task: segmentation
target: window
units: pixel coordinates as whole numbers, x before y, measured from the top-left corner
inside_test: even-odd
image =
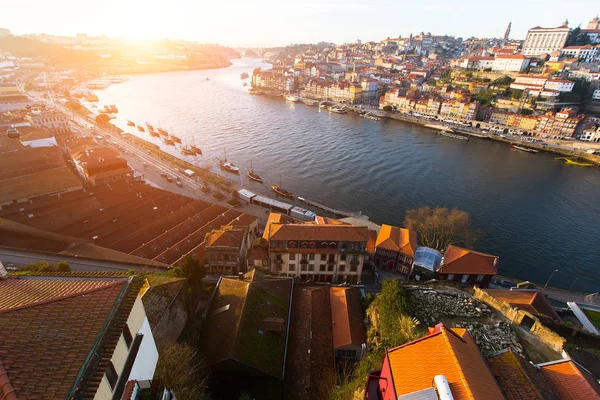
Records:
[[[281,272],[282,270],[282,266],[281,264],[277,264],[275,265],[275,269],[277,272]]]
[[[328,270],[330,272],[334,271],[333,270],[333,266],[334,265],[330,264],[329,263],[327,271]]]
[[[345,272],[345,265],[340,265],[338,271],[341,272]]]
[[[293,261],[294,259],[295,261],[295,253],[290,253],[289,256],[289,260]]]
[[[481,283],[483,281],[484,275],[480,274],[478,275],[477,276],[476,281],[477,283]]]
[[[289,268],[288,266],[289,271],[295,271],[295,264],[289,264]]]
[[[281,254],[277,254],[276,257],[276,261],[281,261],[282,259],[282,258]]]
[[[334,254],[330,254],[328,258],[329,263],[330,262],[334,262],[335,260],[335,256]]]
[[[455,277],[455,275],[453,274],[448,274],[447,279],[449,281],[453,281]]]
[[[340,259],[342,261],[346,261],[346,254],[341,254]]]
[[[109,361],[105,375],[109,384],[111,388],[113,391],[115,387],[118,379],[118,375],[114,366],[112,362],[113,361]]]
[[[350,269],[351,272],[356,272],[357,270],[357,264],[351,264]]]
[[[321,264],[320,267],[320,271],[324,272],[326,270],[326,266],[323,264]]]
[[[356,351],[354,350],[340,349],[335,352],[338,354],[336,354],[338,358],[346,358],[351,359],[356,358]]]
[[[301,264],[301,271],[306,271],[307,269],[307,265],[305,264]]]
[[[315,260],[315,255],[316,254],[313,253],[309,254],[309,260]]]
[[[128,349],[130,348],[133,339],[129,328],[127,324],[125,324],[122,334],[125,341]]]
[[[470,275],[468,274],[466,274],[462,276],[461,283],[467,283],[469,279]]]
[[[308,270],[310,271],[314,271],[314,266],[313,264],[309,264],[308,266]]]

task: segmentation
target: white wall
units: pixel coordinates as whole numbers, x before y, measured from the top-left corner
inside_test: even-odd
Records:
[[[136,380],[140,381],[145,380],[150,380],[153,378],[158,360],[158,352],[151,330],[148,319],[144,317],[144,321],[140,329],[137,333],[144,334],[143,339],[128,380]]]

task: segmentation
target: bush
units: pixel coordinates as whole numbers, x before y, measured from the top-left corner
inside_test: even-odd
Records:
[[[205,390],[208,378],[208,369],[195,348],[189,344],[185,343],[175,343],[173,344],[159,345],[159,353],[160,355],[156,369],[155,376],[161,380],[165,386],[174,390],[177,399],[184,400],[193,400],[206,398]]]
[[[387,105],[382,108],[382,109],[387,112],[391,112],[392,110],[392,106],[388,105]]]
[[[49,272],[54,271],[54,268],[49,262],[45,261],[40,261],[38,262],[25,265],[20,269],[24,271],[39,272]]]
[[[56,270],[60,272],[71,272],[71,268],[69,264],[67,262],[61,261],[57,263]]]

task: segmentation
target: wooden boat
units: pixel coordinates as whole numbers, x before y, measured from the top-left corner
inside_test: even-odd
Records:
[[[160,127],[157,129],[159,134],[167,136],[169,135],[168,131],[167,131],[164,129]]]
[[[245,72],[241,74],[240,75],[241,79],[245,79],[249,77],[249,74]]]
[[[171,138],[174,142],[178,143],[182,143],[181,139],[178,137],[172,134],[168,136],[170,137],[170,140]]]
[[[342,107],[336,107],[333,106],[328,108],[328,110],[331,112],[341,114],[345,114],[348,112]]]
[[[127,120],[127,126],[134,127],[135,127],[135,123],[133,121],[129,120]]]
[[[226,152],[224,149],[225,154],[225,158],[221,159],[219,159],[219,164],[220,168],[228,172],[236,174],[239,174],[239,167],[238,167],[232,163],[228,162],[227,158],[226,157]]]
[[[518,150],[531,153],[538,153],[538,150],[533,149],[520,146],[513,143],[511,143],[511,147]]]
[[[137,127],[138,131],[143,132],[145,132],[145,128],[143,126],[139,125]]]
[[[150,125],[147,121],[146,124],[145,124],[148,129],[153,131],[154,129],[154,128],[151,124]]]
[[[148,132],[151,137],[158,137],[160,136],[157,132],[153,131],[150,131]]]
[[[294,195],[293,193],[286,190],[279,185],[272,185],[271,187],[274,192],[279,195],[285,197],[292,199],[294,199]]]
[[[181,149],[181,153],[185,155],[195,156],[196,154],[196,152],[188,146],[182,146]]]
[[[566,164],[577,166],[587,167],[591,167],[595,165],[594,164],[576,159],[566,157],[565,160]]]
[[[257,174],[255,173],[253,169],[252,162],[251,163],[251,169],[245,172],[247,173],[248,178],[254,181],[261,183],[263,183],[263,179]]]
[[[162,139],[165,144],[174,146],[175,144],[175,142],[169,138],[167,137],[163,137]]]

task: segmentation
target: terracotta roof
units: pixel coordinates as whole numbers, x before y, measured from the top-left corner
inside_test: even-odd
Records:
[[[518,356],[509,348],[489,356],[486,360],[488,365],[502,392],[507,400],[545,400],[537,389],[535,385],[529,378],[522,366]]]
[[[380,248],[397,252],[413,257],[417,247],[417,237],[416,232],[405,229],[383,224],[378,234],[375,246],[376,248]]]
[[[317,216],[315,219],[314,223],[318,225],[348,225],[347,223],[340,221],[339,220],[327,217]]]
[[[236,227],[239,226],[247,227],[258,220],[257,216],[250,214],[244,213],[239,216],[233,219],[228,225]]]
[[[499,54],[495,56],[497,57],[495,58],[508,59],[523,59],[527,58],[520,54]]]
[[[218,229],[220,230],[215,230],[207,234],[205,239],[206,247],[225,247],[240,248],[244,239],[244,230],[236,229]]]
[[[443,324],[439,324],[434,328],[430,328],[430,333],[426,336],[404,345],[388,351],[388,357],[395,387],[396,397],[432,387],[433,378],[437,375],[445,375],[448,381],[455,400],[470,400],[475,399],[500,400],[504,398],[470,333],[465,329],[454,328],[448,329]]]
[[[594,377],[587,371],[570,359],[537,365],[541,370],[543,374],[553,388],[562,400],[578,400],[585,399],[587,400],[600,399],[600,386]]]
[[[0,399],[11,399],[10,390],[20,400],[51,398],[93,397],[116,346],[139,290],[139,280],[124,279],[84,279],[69,277],[26,276],[0,281],[0,290],[3,294],[3,307],[0,312]],[[49,368],[57,373],[48,373]]]
[[[540,291],[519,290],[497,289],[487,289],[486,291],[492,296],[513,306],[529,312],[535,315],[544,315],[560,323],[560,318],[546,298]]]
[[[450,245],[446,251],[441,265],[438,270],[439,273],[446,274],[497,274],[497,269],[498,257],[491,255]]]
[[[300,223],[293,218],[279,213],[271,212],[268,217],[266,225],[263,234],[263,238],[269,240],[269,233],[271,229],[271,224],[283,224]]]
[[[364,227],[359,227],[348,225],[320,225],[298,224],[271,224],[270,231],[266,230],[267,236],[270,232],[270,240],[323,240],[340,241],[367,242],[369,237],[368,232],[368,228]]]
[[[330,287],[330,303],[332,319],[333,335],[333,347],[336,348],[352,345],[359,347],[366,342],[365,328],[363,324],[362,310],[358,293],[356,288],[350,287]]]
[[[375,250],[375,245],[377,238],[378,232],[372,229],[369,229],[368,234],[369,234],[369,238],[367,244],[367,253],[372,254],[374,254]]]

